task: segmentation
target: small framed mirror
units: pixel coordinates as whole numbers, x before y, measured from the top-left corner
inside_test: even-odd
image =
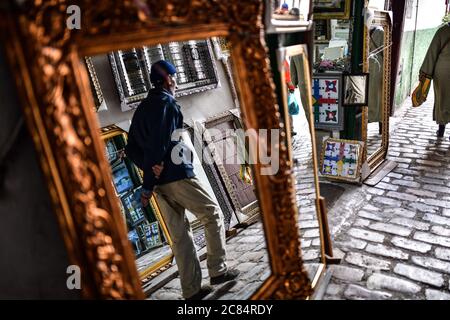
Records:
[[[343,106],[368,106],[369,84],[369,74],[344,74],[343,89]]]

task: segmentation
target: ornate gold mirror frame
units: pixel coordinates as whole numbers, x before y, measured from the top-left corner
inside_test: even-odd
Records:
[[[286,134],[280,119],[264,41],[262,24],[263,0],[231,1],[196,0],[98,1],[38,0],[22,2],[21,6],[11,1],[13,11],[4,15],[1,20],[5,24],[7,55],[14,72],[27,124],[37,150],[71,263],[80,266],[82,271],[82,293],[85,298],[108,298],[123,299],[144,298],[118,202],[106,194],[113,194],[110,172],[99,133],[99,126],[93,111],[94,101],[90,89],[88,73],[83,62],[84,57],[132,47],[171,41],[181,41],[195,38],[226,37],[230,41],[237,89],[242,104],[243,122],[246,128],[281,129],[281,141],[272,151],[279,152],[280,168],[275,175],[260,175],[263,166],[259,163],[253,166],[272,272],[270,278],[253,294],[252,299],[305,299],[313,292],[304,268],[300,250],[291,163],[288,152]],[[67,28],[68,5],[79,5],[82,25],[80,30]],[[256,141],[269,149],[271,141],[255,137]]]
[[[389,128],[390,106],[390,77],[391,71],[390,67],[391,63],[391,54],[392,24],[390,15],[388,11],[374,11],[374,16],[371,25],[378,26],[382,26],[384,30],[383,80],[382,99],[382,138],[381,147],[368,157],[367,158],[368,126],[368,106],[363,106],[362,121],[362,139],[365,143],[363,161],[366,161],[372,173],[385,160],[387,155],[389,142]],[[370,45],[369,26],[365,25],[364,28],[364,40],[363,63],[363,72],[368,73],[369,71],[369,61]]]
[[[98,111],[106,110],[106,106],[99,80],[95,69],[91,57],[85,57],[85,60],[86,64],[89,74],[92,87],[92,90],[95,95],[94,97],[95,105],[95,109],[94,107],[95,112],[100,112]]]

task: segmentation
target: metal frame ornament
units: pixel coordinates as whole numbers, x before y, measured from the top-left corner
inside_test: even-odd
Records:
[[[60,0],[9,2],[15,8],[2,13],[2,22],[7,30],[4,34],[8,60],[14,71],[27,125],[33,139],[71,263],[79,265],[82,270],[82,297],[94,299],[140,299],[144,298],[131,247],[127,240],[126,231],[117,200],[106,195],[114,193],[103,143],[100,137],[98,123],[92,108],[94,104],[90,89],[88,73],[82,59],[86,57],[132,47],[150,46],[162,42],[209,38],[215,36],[227,37],[230,42],[233,59],[233,70],[240,99],[244,125],[248,129],[281,129],[281,142],[275,146],[280,156],[280,169],[275,175],[260,175],[263,165],[259,161],[253,167],[272,274],[253,294],[251,299],[305,299],[312,295],[311,285],[302,261],[295,204],[295,191],[292,184],[293,175],[286,140],[286,131],[281,123],[279,108],[276,101],[262,25],[263,0],[239,1],[187,0],[128,0],[116,1]],[[66,28],[68,5],[78,5],[82,14],[82,29]],[[255,138],[270,151],[271,139]]]

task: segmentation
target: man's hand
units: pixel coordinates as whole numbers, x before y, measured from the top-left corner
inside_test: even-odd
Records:
[[[144,191],[141,194],[141,203],[143,207],[144,207],[148,206],[149,202],[150,197],[151,199],[152,193],[153,192]]]
[[[154,165],[152,168],[152,170],[154,174],[157,179],[159,178],[164,168],[164,162],[160,162],[162,163],[159,165]]]

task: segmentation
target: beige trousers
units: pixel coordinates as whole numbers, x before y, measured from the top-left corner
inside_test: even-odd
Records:
[[[184,298],[189,298],[200,290],[202,277],[200,263],[193,240],[192,230],[188,220],[185,214],[185,209],[191,211],[199,220],[205,229],[205,234],[207,250],[207,264],[209,276],[212,277],[218,276],[226,272],[227,268],[225,260],[226,259],[225,240],[225,231],[223,218],[218,206],[211,198],[199,180],[196,177],[188,179],[180,180],[155,187],[155,194],[163,216],[173,242],[173,251],[178,268],[183,295]]]

